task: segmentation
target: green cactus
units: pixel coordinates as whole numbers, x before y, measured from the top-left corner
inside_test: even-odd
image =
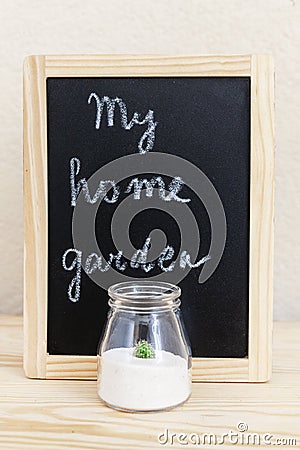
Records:
[[[155,358],[155,351],[150,343],[149,343],[145,340],[139,340],[134,350],[134,356],[140,358]]]

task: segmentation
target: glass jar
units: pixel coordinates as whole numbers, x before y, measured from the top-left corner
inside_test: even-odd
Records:
[[[184,402],[189,398],[191,391],[191,355],[190,348],[180,312],[180,287],[164,282],[138,281],[131,281],[111,286],[108,291],[110,309],[105,329],[98,348],[98,395],[106,404],[116,409],[143,412],[169,409]]]

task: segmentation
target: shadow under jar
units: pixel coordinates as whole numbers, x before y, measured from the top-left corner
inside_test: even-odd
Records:
[[[180,288],[169,283],[145,281],[131,281],[111,286],[108,291],[110,309],[105,329],[98,348],[98,395],[106,404],[116,409],[137,412],[144,412],[170,409],[184,402],[189,398],[191,391],[191,355],[190,348],[180,312]]]

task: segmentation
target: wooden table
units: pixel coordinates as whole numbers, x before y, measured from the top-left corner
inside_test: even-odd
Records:
[[[200,383],[194,384],[191,398],[185,405],[168,412],[141,414],[132,414],[115,411],[103,405],[97,396],[95,381],[30,380],[25,378],[22,367],[22,318],[13,316],[0,316],[0,449],[44,450],[81,449],[126,449],[130,450],[166,448],[251,448],[253,445],[240,445],[244,435],[244,442],[261,442],[258,448],[274,448],[278,447],[295,448],[300,446],[300,323],[294,322],[275,323],[274,330],[273,378],[269,383],[256,384],[238,383]],[[220,443],[222,433],[230,433],[230,429],[234,433],[230,439],[225,437],[225,445],[197,445],[203,442],[203,433],[214,434]],[[158,440],[158,436],[168,430],[168,442],[164,444],[166,434],[160,436],[161,445]],[[205,442],[214,442],[215,436],[205,438]],[[274,436],[263,438],[266,433]],[[248,427],[248,431],[242,431],[243,427]],[[177,433],[172,438],[169,433]],[[237,432],[238,423],[241,431]],[[186,432],[186,437],[179,435]],[[252,433],[259,433],[256,438]]]

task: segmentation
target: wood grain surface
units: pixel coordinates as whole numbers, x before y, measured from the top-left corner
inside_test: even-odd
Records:
[[[251,70],[251,55],[193,55],[124,55],[45,55],[45,73],[47,77],[55,76],[70,77],[101,76],[177,76],[250,76]]]
[[[265,55],[253,55],[251,65],[251,156],[250,201],[249,280],[249,381],[262,381],[270,379],[272,367],[272,328],[273,306],[273,251],[274,225],[273,221],[274,213],[274,70],[272,57]]]
[[[47,164],[46,92],[46,83],[44,73],[44,57],[27,58],[24,63],[24,127],[24,162],[23,166],[24,182],[24,367],[27,374],[33,374],[37,377],[45,377],[46,370],[47,328],[47,275],[48,253],[48,221]]]
[[[291,448],[299,448],[300,438],[300,332],[300,323],[294,322],[275,323],[274,330],[273,373],[271,381],[267,383],[194,383],[191,397],[187,403],[171,411],[145,414],[134,414],[119,412],[106,407],[97,397],[95,381],[56,380],[35,380],[26,378],[22,366],[22,317],[0,316],[0,449],[36,449],[50,450],[77,449],[128,449],[133,450],[167,448],[204,448],[193,444],[181,445],[177,438],[179,433],[195,433],[201,436],[205,433],[215,433],[219,440],[223,433],[236,432],[238,423],[248,424],[248,432],[239,432],[237,436],[258,433],[261,439],[264,434],[268,433],[272,435],[272,445],[261,445],[256,448],[274,448],[278,447],[277,438],[282,443],[292,439],[287,446],[281,443],[280,447]],[[172,446],[169,439],[166,445],[159,444],[157,437],[167,429],[172,433],[177,433]],[[253,445],[237,445],[229,444],[225,441],[224,445],[210,445],[205,448],[252,448]]]

